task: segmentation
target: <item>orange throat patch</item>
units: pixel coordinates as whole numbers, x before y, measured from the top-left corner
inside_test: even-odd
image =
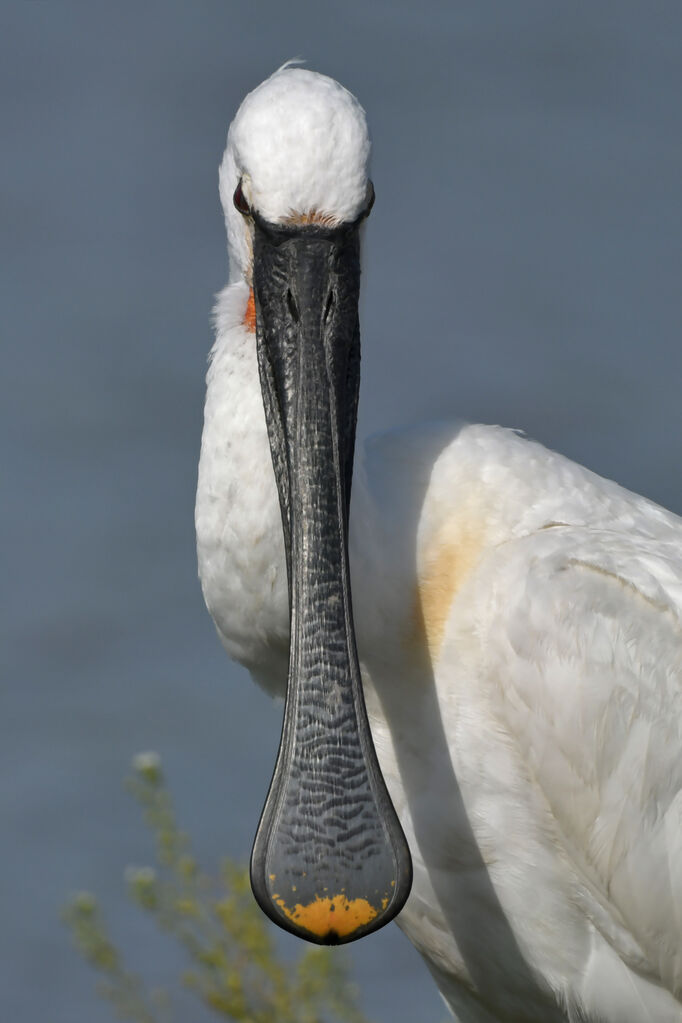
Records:
[[[250,333],[255,333],[256,325],[256,316],[254,292],[252,287],[249,292],[249,293],[243,321],[243,324]]]

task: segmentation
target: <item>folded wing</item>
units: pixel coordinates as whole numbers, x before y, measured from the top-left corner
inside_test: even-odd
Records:
[[[643,953],[637,965],[679,997],[682,990],[682,546],[633,533],[557,525],[512,543],[496,559],[498,605],[488,619],[489,676],[503,694],[499,701],[531,775],[544,794],[575,869],[595,894],[616,932],[623,927]]]

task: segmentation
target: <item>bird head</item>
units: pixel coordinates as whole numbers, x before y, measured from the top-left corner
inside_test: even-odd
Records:
[[[330,227],[355,221],[366,208],[371,192],[367,171],[370,143],[364,110],[352,94],[331,78],[297,67],[284,67],[252,91],[243,101],[231,125],[219,177],[220,195],[226,222],[230,250],[232,275],[251,280],[253,249],[253,220],[243,212],[248,209],[273,225],[315,224]]]

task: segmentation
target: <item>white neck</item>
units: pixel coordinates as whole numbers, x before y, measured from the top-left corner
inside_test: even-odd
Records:
[[[249,294],[248,285],[242,280],[229,285],[218,295],[215,308],[216,340],[211,352],[197,494],[196,517],[199,570],[204,596],[222,641],[231,655],[245,665],[267,689],[283,693],[286,681],[288,641],[288,600],[284,548],[279,506],[263,410],[257,362],[255,333],[244,324]]]

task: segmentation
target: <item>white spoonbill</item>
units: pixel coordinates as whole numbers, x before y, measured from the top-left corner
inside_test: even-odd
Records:
[[[226,649],[269,691],[287,695],[281,750],[252,856],[253,890],[264,909],[283,926],[313,941],[351,941],[401,912],[397,922],[422,954],[452,1012],[461,1023],[584,1021],[591,1023],[682,1023],[682,519],[509,430],[481,425],[434,424],[372,438],[356,458],[348,523],[359,365],[358,295],[360,226],[374,198],[367,172],[369,144],[363,108],[329,77],[285,66],[245,98],[231,126],[219,179],[230,253],[230,282],[217,299],[196,507],[199,566],[204,596]]]

